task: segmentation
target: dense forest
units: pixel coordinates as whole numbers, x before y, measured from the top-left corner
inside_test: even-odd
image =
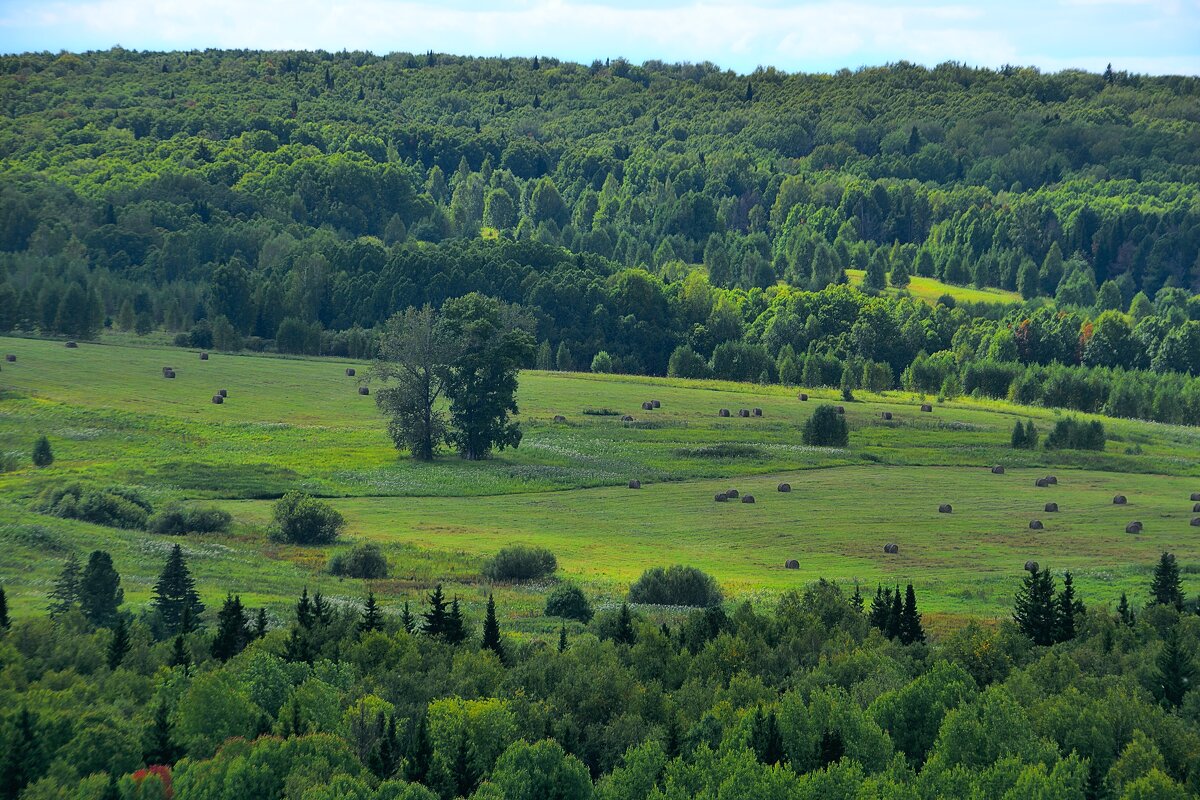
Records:
[[[118,50],[81,54],[30,54],[1,57],[0,329],[88,337],[105,328],[178,333],[181,345],[373,356],[380,325],[398,311],[477,292],[528,308],[541,346],[528,366],[838,385],[844,380],[950,395],[965,392],[1171,422],[1200,422],[1200,79],[1131,75],[899,64],[832,75],[787,74],[768,69],[742,76],[705,64],[562,63],[551,59],[483,59],[438,55],[225,51],[146,53]],[[934,307],[895,293],[913,276],[1019,291],[1026,303],[1003,308],[944,302]],[[847,269],[866,270],[861,293],[844,288]]]

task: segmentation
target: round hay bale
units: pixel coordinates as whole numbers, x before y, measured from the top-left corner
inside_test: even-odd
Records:
[[[739,417],[744,418],[748,418],[750,415],[750,411],[747,409],[740,409],[738,413]]]
[[[844,406],[838,405],[840,406],[836,406],[835,410],[837,414],[843,415],[845,414],[845,410]]]
[[[1193,507],[1192,511],[1195,513],[1200,513],[1200,503],[1196,503]]]
[[[1114,496],[1112,501],[1114,505],[1127,505],[1127,500],[1126,496],[1118,494]]]
[[[1050,475],[1045,478],[1047,485],[1057,485],[1058,483],[1056,476]]]
[[[892,412],[885,411],[881,413],[881,419],[890,421],[893,417]]]
[[[753,416],[758,417],[763,417],[763,410],[757,407],[753,409]]]
[[[1140,521],[1132,521],[1126,527],[1125,532],[1131,534],[1137,534],[1142,532],[1143,526]]]
[[[68,341],[65,343],[65,347],[70,349],[74,349],[78,347],[77,343],[74,341]]]
[[[1039,567],[1038,562],[1031,560],[1027,560],[1024,565],[1024,570],[1031,572],[1036,572]]]
[[[166,370],[164,373],[164,378],[170,379],[174,379],[176,376],[174,370]]]
[[[6,354],[6,361],[10,363],[17,361],[17,356],[14,354]]]
[[[733,488],[726,490],[725,495],[730,499],[739,499],[739,493],[737,489]]]
[[[991,468],[991,474],[1005,474],[1005,467],[998,465]]]
[[[791,488],[790,484],[785,482],[786,483],[780,483],[777,488],[777,491],[783,493],[787,493],[791,492]]]
[[[928,404],[922,404],[921,409],[919,409],[923,412],[930,413],[933,411],[932,405]]]
[[[353,368],[345,368],[345,375],[349,377],[354,377],[356,374],[356,370]]]
[[[795,570],[799,568],[799,564],[797,560],[793,559],[788,559],[785,563],[785,569]]]
[[[209,354],[206,352],[201,352],[199,355],[199,359],[203,361],[205,361],[209,360]]]
[[[638,489],[642,488],[639,480],[633,479],[628,482],[628,489]]]
[[[753,495],[750,494],[746,494],[741,497],[741,502],[751,504],[755,503],[755,499]]]
[[[809,398],[809,396],[805,393],[800,393],[798,396],[799,400],[803,402],[807,402]]]
[[[555,415],[553,418],[553,422],[558,423],[565,423],[566,421],[565,416],[559,415]]]
[[[1044,528],[1043,523],[1039,520],[1034,520],[1030,521],[1029,526],[1030,530],[1043,530]]]
[[[212,396],[211,402],[214,404],[221,404],[224,402],[224,398],[221,394],[217,394]]]
[[[729,498],[728,498],[726,494],[721,492],[714,495],[714,502],[727,502]]]
[[[652,399],[651,404],[654,409],[659,409],[661,406],[661,402],[658,400],[653,400]]]
[[[731,413],[729,409],[719,409],[719,417],[730,417]]]
[[[1052,513],[1058,512],[1059,510],[1058,504],[1053,502],[1045,503],[1044,510],[1045,512]]]
[[[167,366],[163,366],[161,370],[163,376],[166,377],[168,373],[172,372],[174,368]]]
[[[893,543],[887,543],[884,547],[885,554],[898,554],[899,549],[897,544]]]
[[[939,513],[952,513],[952,506],[949,504],[941,504],[938,509]]]
[[[1190,499],[1192,501],[1200,501],[1200,492],[1196,492],[1191,494]]]
[[[1044,478],[1040,478],[1035,481],[1035,486],[1043,488],[1049,485],[1048,480]]]
[[[653,406],[651,402],[647,401],[641,404],[642,410],[652,410]]]
[[[1190,525],[1194,527],[1200,527],[1200,517],[1196,517],[1191,520]]]
[[[635,421],[633,415],[624,415],[620,418],[622,422],[631,422]]]
[[[359,395],[369,395],[370,391],[368,387],[362,386],[364,387],[359,387],[358,391]]]
[[[228,393],[226,389],[221,389],[217,391],[219,392],[218,393],[222,398],[226,398],[228,395]]]

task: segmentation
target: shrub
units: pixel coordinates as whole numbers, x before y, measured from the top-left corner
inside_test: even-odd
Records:
[[[149,520],[148,528],[152,533],[171,535],[182,535],[188,533],[210,533],[227,531],[232,521],[231,514],[218,508],[198,508],[186,507],[179,504],[172,504],[156,514]]]
[[[680,345],[672,352],[668,364],[668,376],[686,378],[706,378],[709,374],[708,365],[704,358],[688,345]]]
[[[36,442],[32,452],[32,460],[35,466],[40,468],[49,466],[54,462],[54,457],[50,443],[46,436],[42,434]]]
[[[546,600],[544,615],[576,620],[586,624],[593,618],[593,609],[582,591],[575,584],[561,583],[552,590]]]
[[[817,446],[843,447],[848,444],[848,426],[843,416],[838,414],[834,406],[822,403],[805,423],[803,430],[803,441],[806,445]]]
[[[304,545],[332,543],[337,539],[345,525],[343,516],[328,504],[301,492],[293,491],[285,494],[274,506],[274,517],[269,533],[272,541]]]
[[[514,545],[500,549],[485,565],[481,573],[490,581],[518,581],[535,579],[551,575],[557,568],[557,562],[554,554],[545,548]]]
[[[707,607],[719,605],[723,598],[715,579],[697,568],[677,565],[666,568],[657,567],[648,570],[630,587],[629,598],[630,603]]]
[[[1046,449],[1061,449],[1104,450],[1106,437],[1103,424],[1098,421],[1082,422],[1070,417],[1057,421],[1054,428],[1046,438],[1045,445]]]
[[[387,560],[378,546],[371,543],[367,543],[356,546],[348,552],[336,554],[330,562],[329,571],[333,575],[363,579],[382,579],[388,576],[388,567]]]
[[[127,487],[84,488],[80,483],[46,489],[34,505],[35,511],[63,518],[76,519],[100,525],[125,529],[144,529],[153,507],[137,491]]]
[[[596,373],[612,373],[614,369],[612,357],[605,351],[600,351],[594,357],[591,363],[591,372]]]

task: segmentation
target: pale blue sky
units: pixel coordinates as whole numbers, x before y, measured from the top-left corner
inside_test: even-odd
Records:
[[[743,72],[768,64],[790,71],[831,71],[904,59],[929,65],[951,60],[992,67],[1008,64],[1034,65],[1049,71],[1075,67],[1101,71],[1107,63],[1132,72],[1200,75],[1200,0],[857,0],[850,2],[687,0],[520,0],[513,2],[470,0],[188,0],[0,0],[0,52],[104,49],[119,44],[129,49],[255,48],[360,49],[377,53],[434,51],[474,55],[547,55],[587,63],[597,58],[624,56],[631,60],[708,61]]]

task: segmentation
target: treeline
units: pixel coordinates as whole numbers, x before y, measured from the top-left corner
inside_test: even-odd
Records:
[[[983,796],[1105,798],[1186,798],[1200,791],[1200,693],[1195,690],[1200,617],[1182,589],[1180,564],[1164,552],[1139,609],[1123,595],[1116,611],[1083,605],[1067,572],[1059,590],[1053,573],[1032,563],[1015,595],[1013,619],[988,628],[974,623],[929,642],[913,588],[878,589],[868,610],[856,585],[852,595],[826,580],[783,595],[773,609],[723,605],[709,576],[684,568],[646,571],[635,591],[661,594],[654,602],[707,606],[693,609],[622,605],[594,614],[579,589],[561,581],[547,598],[547,611],[563,618],[553,639],[510,635],[490,594],[480,622],[465,605],[435,586],[418,608],[391,608],[368,589],[362,603],[305,591],[287,614],[249,609],[231,594],[212,612],[201,602],[181,547],[172,549],[143,611],[125,608],[120,576],[109,554],[96,550],[83,565],[69,558],[50,594],[49,615],[10,620],[0,587],[0,795],[4,800],[294,797],[381,800],[661,799],[712,795],[787,798]]]

